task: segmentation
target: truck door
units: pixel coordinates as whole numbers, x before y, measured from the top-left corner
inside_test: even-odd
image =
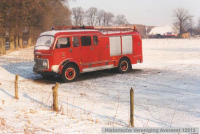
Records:
[[[70,37],[59,37],[56,44],[54,52],[54,65],[58,65],[63,61],[68,58],[71,58],[71,54],[70,52],[71,46],[71,42]]]
[[[55,65],[58,65],[65,60],[69,59],[70,60],[76,61],[80,61],[80,55],[79,57],[80,52],[79,41],[79,37],[59,37],[54,52],[54,59]]]
[[[99,43],[98,36],[97,35],[93,35],[92,38],[92,49],[94,49],[90,52],[93,52],[90,54],[94,55],[92,57],[92,61],[96,62],[94,61],[100,61],[100,56],[102,52],[101,52]]]
[[[81,36],[81,62],[84,64],[91,62],[93,62],[93,56],[92,58],[93,54],[92,56],[93,50],[92,41],[91,36]]]
[[[80,55],[81,51],[80,50],[80,40],[79,36],[75,36],[71,38],[72,40],[72,47],[71,51],[73,59],[73,61],[77,62],[79,64],[81,58]]]

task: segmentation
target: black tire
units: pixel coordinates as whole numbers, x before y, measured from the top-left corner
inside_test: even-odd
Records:
[[[119,73],[126,73],[130,71],[132,67],[131,68],[131,64],[129,60],[130,59],[124,58],[122,58],[119,62],[119,63],[117,68]]]
[[[71,82],[76,81],[78,77],[78,72],[79,74],[78,69],[75,65],[71,64],[67,64],[63,69],[61,74],[61,78],[63,82]]]

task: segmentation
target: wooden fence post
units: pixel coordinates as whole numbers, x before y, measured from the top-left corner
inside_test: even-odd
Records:
[[[18,73],[15,77],[15,99],[19,99],[18,94],[18,83],[19,75]]]
[[[52,87],[53,93],[53,110],[58,111],[58,93],[57,93],[59,85],[61,84],[57,83],[56,82],[55,86]]]
[[[134,91],[131,87],[130,94],[130,119],[131,127],[134,127]]]

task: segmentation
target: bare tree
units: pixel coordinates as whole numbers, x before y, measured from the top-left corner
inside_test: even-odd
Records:
[[[189,33],[190,31],[191,37],[194,33],[195,27],[195,23],[192,18],[189,20],[188,29]]]
[[[103,24],[104,26],[108,26],[112,24],[113,22],[114,14],[110,12],[105,12],[103,15]]]
[[[52,29],[50,28],[57,25],[71,25],[71,21],[70,17],[71,13],[69,9],[66,4],[68,0],[28,0],[24,1],[18,0],[1,0],[0,5],[0,38],[1,42],[0,44],[4,46],[2,48],[0,45],[0,49],[5,47],[5,39],[7,38],[4,33],[8,32],[9,38],[10,50],[13,50],[19,48],[17,47],[22,47],[22,37],[24,29],[28,28],[29,30],[28,45],[33,45],[34,42],[41,32]],[[0,53],[6,53],[4,52],[0,50],[1,51]]]
[[[102,17],[103,23],[102,23],[105,27],[106,23],[107,17],[107,12],[104,12],[103,15],[103,19]]]
[[[5,54],[6,53],[5,48],[5,39],[6,27],[6,23],[7,25],[5,18],[6,18],[8,14],[6,12],[5,8],[6,0],[2,0],[0,4],[0,55],[3,54]]]
[[[85,15],[87,20],[88,25],[92,26],[96,25],[96,19],[98,11],[97,8],[93,7],[92,7],[87,10]]]
[[[128,21],[126,19],[125,15],[117,15],[115,19],[115,24],[119,26],[120,25],[124,25],[128,23]]]
[[[113,21],[114,16],[115,17],[113,13],[109,12],[107,14],[107,19],[106,24],[107,26],[112,25]]]
[[[100,10],[97,15],[97,21],[99,26],[103,25],[102,24],[103,19],[105,12],[104,10]]]
[[[70,12],[72,12],[73,20],[75,22],[73,22],[75,26],[76,26],[80,25],[79,26],[83,25],[84,15],[84,11],[82,7],[76,7],[71,9],[73,10]]]
[[[189,22],[193,16],[190,15],[188,10],[187,10],[183,8],[179,8],[175,10],[174,13],[175,21],[174,25],[176,28],[177,29],[178,29],[180,35],[182,35],[188,26]]]

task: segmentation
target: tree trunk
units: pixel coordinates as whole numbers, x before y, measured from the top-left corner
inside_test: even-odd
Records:
[[[0,55],[3,54],[7,53],[6,52],[5,47],[5,37],[1,36],[0,37]]]
[[[32,44],[32,27],[29,27],[29,35],[28,42],[27,46],[31,46]]]
[[[19,44],[19,28],[18,23],[15,27],[15,46],[16,50],[18,50]]]
[[[15,40],[15,46],[16,50],[18,50],[19,44],[19,39],[18,35],[16,35]]]
[[[19,34],[19,48],[22,48],[23,47],[23,43],[22,34]]]
[[[14,33],[15,33],[13,28],[11,28],[10,31],[9,35],[10,49],[9,50],[13,51],[15,49],[14,38]]]

